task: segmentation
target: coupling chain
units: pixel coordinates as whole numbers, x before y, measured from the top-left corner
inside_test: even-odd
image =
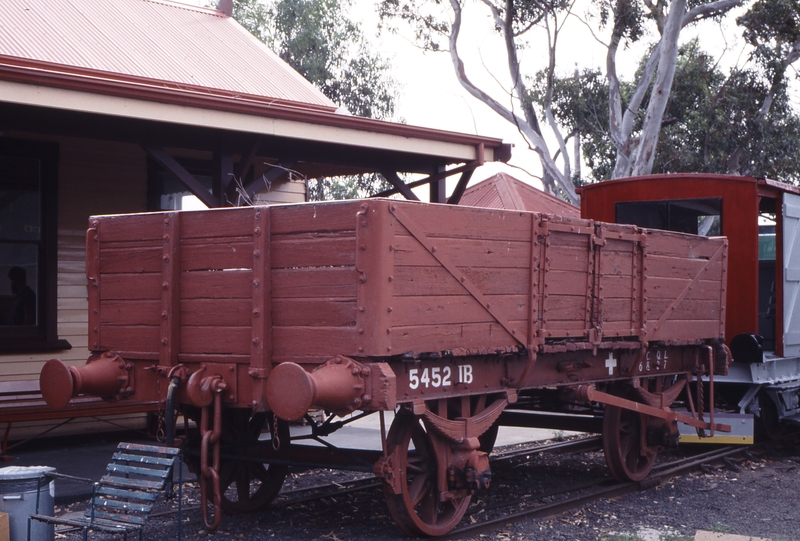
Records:
[[[271,428],[271,440],[272,446],[275,451],[280,451],[281,443],[279,435],[279,420],[276,414],[272,413],[273,422]]]
[[[201,506],[204,526],[211,531],[219,527],[222,518],[221,507],[221,493],[219,473],[220,469],[220,440],[222,425],[222,414],[221,393],[222,389],[217,389],[214,395],[213,410],[213,427],[210,431],[208,427],[209,405],[203,406],[201,412],[200,434],[202,439],[200,452],[201,474],[200,478],[201,496]],[[213,507],[213,520],[209,519],[209,489],[210,487]],[[209,465],[209,451],[211,455],[211,465]]]

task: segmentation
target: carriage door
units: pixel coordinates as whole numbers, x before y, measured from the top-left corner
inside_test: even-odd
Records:
[[[784,268],[783,301],[783,357],[800,356],[800,307],[798,303],[800,299],[800,196],[788,193],[783,193],[783,264]]]

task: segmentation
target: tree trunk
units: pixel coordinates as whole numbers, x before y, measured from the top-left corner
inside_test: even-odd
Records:
[[[661,42],[658,65],[655,82],[650,97],[639,144],[634,156],[632,172],[634,176],[650,174],[652,170],[658,138],[660,133],[662,118],[668,102],[675,70],[678,48],[678,41],[687,4],[686,0],[674,0],[667,18]]]

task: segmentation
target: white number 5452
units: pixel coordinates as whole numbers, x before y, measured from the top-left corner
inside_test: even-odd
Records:
[[[425,389],[431,387],[435,388],[451,386],[451,366],[424,368],[420,374],[420,369],[416,368],[409,370],[409,388],[416,389],[422,385]]]

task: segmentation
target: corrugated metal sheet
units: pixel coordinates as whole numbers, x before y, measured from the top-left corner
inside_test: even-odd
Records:
[[[571,217],[580,217],[580,209],[560,199],[535,188],[505,173],[499,173],[467,189],[464,193],[459,203],[460,205],[499,209],[532,211]]]
[[[0,25],[0,55],[58,65],[67,73],[76,68],[101,72],[109,77],[140,78],[174,87],[186,86],[196,92],[198,88],[231,94],[244,94],[334,108],[333,103],[234,20],[216,11],[165,1],[147,0],[4,0]]]

